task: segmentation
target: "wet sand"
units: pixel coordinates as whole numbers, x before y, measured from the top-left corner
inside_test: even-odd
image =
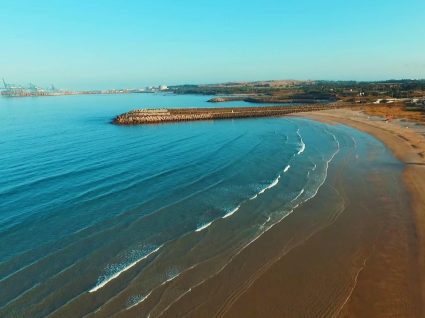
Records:
[[[419,266],[419,272],[421,275],[417,277],[418,285],[417,297],[420,297],[419,306],[421,309],[422,317],[425,313],[424,305],[425,303],[425,282],[424,278],[425,268],[425,162],[425,136],[423,132],[415,129],[408,123],[398,120],[389,122],[379,117],[370,117],[358,111],[342,110],[335,110],[306,114],[304,116],[314,119],[328,122],[345,124],[366,132],[381,140],[405,166],[403,176],[403,180],[409,191],[411,206],[414,212],[413,219],[415,223],[414,229],[411,229],[411,246],[413,247],[414,259]]]
[[[423,155],[424,139],[420,134],[398,124],[389,124],[349,110],[338,110],[318,113],[309,113],[304,116],[332,124],[342,123],[366,132],[380,139],[402,163],[373,166],[375,151],[371,149],[366,168],[356,167],[354,153],[347,153],[329,172],[328,179],[315,198],[306,203],[234,257],[224,269],[201,284],[185,292],[172,304],[154,315],[164,317],[423,317],[423,278],[424,266],[422,249],[424,237],[424,198],[425,168]],[[137,309],[132,312],[127,312],[124,316],[137,316]]]

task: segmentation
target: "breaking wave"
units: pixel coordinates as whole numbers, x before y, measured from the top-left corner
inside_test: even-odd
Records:
[[[306,147],[306,146],[301,135],[299,131],[299,128],[297,131],[297,135],[299,136],[300,140],[300,147],[298,151],[297,155],[300,155],[305,151]]]
[[[258,194],[262,194],[266,191],[272,188],[277,185],[280,179],[281,175],[280,175],[274,180],[273,181],[273,182],[259,192]]]
[[[239,204],[237,207],[225,214],[222,218],[224,219],[229,217],[239,210],[240,206]]]
[[[196,232],[198,232],[202,231],[210,226],[213,222],[211,220],[211,222],[204,224],[198,227],[195,231]]]
[[[102,288],[114,279],[118,277],[123,273],[131,268],[143,260],[147,258],[161,249],[162,245],[161,245],[140,257],[130,263],[124,263],[109,265],[107,266],[106,271],[109,273],[99,277],[98,282],[95,287],[94,287],[88,291],[91,293],[95,292]]]
[[[129,309],[138,305],[144,301],[150,296],[152,292],[149,292],[148,294],[144,296],[140,295],[135,295],[129,298],[127,305],[128,305],[126,309],[128,310]]]

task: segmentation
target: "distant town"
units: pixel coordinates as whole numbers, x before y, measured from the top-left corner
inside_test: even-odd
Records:
[[[164,92],[176,94],[192,94],[214,96],[207,101],[214,103],[233,101],[240,101],[259,104],[300,103],[310,104],[319,103],[371,104],[392,104],[402,106],[411,110],[425,111],[425,80],[414,80],[406,79],[381,81],[377,82],[371,81],[317,81],[282,80],[247,82],[235,82],[201,85],[193,85],[189,84],[169,86],[164,85],[141,88],[130,88],[99,90],[86,90],[78,91],[59,89],[53,85],[43,88],[31,83],[26,85],[10,84],[3,79],[2,88],[0,84],[1,96],[6,97],[24,97],[47,96],[103,94],[159,93]]]
[[[7,83],[4,78],[2,81],[3,87],[1,87],[1,96],[6,97],[26,97],[49,96],[74,95],[101,94],[119,94],[142,93],[149,93],[164,92],[168,90],[168,87],[165,85],[155,86],[151,86],[143,88],[127,89],[129,88],[119,89],[95,90],[85,90],[77,91],[60,89],[56,88],[53,84],[48,87],[41,87],[31,83],[24,85]]]

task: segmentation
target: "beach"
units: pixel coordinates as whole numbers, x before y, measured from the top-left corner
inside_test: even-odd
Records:
[[[22,1],[3,1],[0,14],[3,32],[0,71],[0,318],[302,318],[425,318],[425,66],[423,41],[425,0],[407,2],[333,1],[133,1],[130,6],[113,1],[40,1],[33,7]]]
[[[251,246],[283,219],[298,214],[298,207],[315,196],[326,180],[328,172],[359,143],[357,150],[361,158],[366,158],[366,145],[377,148],[377,155],[396,164],[394,171],[399,171],[399,167],[378,142],[357,131],[342,127],[330,126],[309,119],[290,117],[250,118],[242,120],[212,120],[157,125],[123,126],[110,124],[113,117],[137,106],[142,108],[157,105],[170,109],[185,107],[209,108],[208,96],[144,94],[88,95],[52,97],[41,99],[2,99],[0,110],[0,136],[9,136],[1,143],[0,218],[0,317],[62,317],[130,315],[155,317],[174,308],[174,303],[230,265]],[[301,223],[314,231],[329,220],[320,212],[315,222],[309,215]],[[300,239],[311,235],[310,229],[302,227],[292,229]],[[260,273],[255,266],[274,259],[268,256],[248,264],[256,265],[248,272]],[[224,104],[231,110],[249,106],[242,102]],[[271,256],[280,254],[270,248]],[[282,241],[272,246],[282,247]]]
[[[280,117],[199,121],[156,125],[112,125],[111,118],[135,106],[164,105],[168,110],[182,106],[209,108],[204,96],[145,95],[71,96],[32,100],[7,100],[0,112],[15,120],[2,120],[1,133],[10,137],[2,145],[1,215],[0,268],[0,316],[9,317],[212,317],[337,317],[421,317],[423,300],[421,293],[423,266],[421,216],[423,183],[421,126],[398,120],[388,123],[379,117],[371,117],[348,109],[302,113]],[[32,117],[23,115],[40,105]],[[231,110],[239,105],[230,103],[225,105]]]
[[[383,142],[403,164],[399,175],[383,167],[376,167],[368,171],[368,180],[350,170],[354,159],[348,157],[330,171],[328,178],[316,197],[299,207],[296,213],[290,215],[238,254],[227,267],[214,277],[182,296],[160,316],[167,317],[179,316],[192,317],[260,317],[423,317],[423,288],[424,259],[423,254],[424,232],[424,192],[425,170],[423,154],[425,142],[423,136],[403,122],[388,123],[381,118],[371,118],[359,112],[348,110],[336,110],[306,114],[302,116],[332,125],[347,125],[368,133]]]
[[[411,203],[414,213],[415,228],[411,229],[414,236],[412,240],[412,244],[415,250],[416,258],[415,260],[419,265],[421,276],[417,277],[419,284],[419,294],[422,310],[418,313],[423,313],[425,301],[424,279],[423,274],[425,271],[425,257],[424,253],[425,241],[425,141],[424,134],[412,129],[411,125],[403,124],[403,122],[391,122],[378,117],[374,120],[360,112],[345,110],[337,110],[329,112],[326,111],[318,113],[305,115],[309,118],[348,125],[371,134],[383,142],[405,166],[403,176],[403,180],[409,191]]]

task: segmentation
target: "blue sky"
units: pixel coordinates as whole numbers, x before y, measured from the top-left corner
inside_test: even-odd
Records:
[[[279,79],[333,79],[378,80],[390,78],[425,78],[425,0],[345,0],[295,0],[195,1],[191,0],[171,1],[126,1],[94,0],[52,1],[0,0],[0,76],[11,82],[26,83],[31,81],[43,85],[53,83],[62,88],[140,87],[151,84],[208,83],[228,81]]]

